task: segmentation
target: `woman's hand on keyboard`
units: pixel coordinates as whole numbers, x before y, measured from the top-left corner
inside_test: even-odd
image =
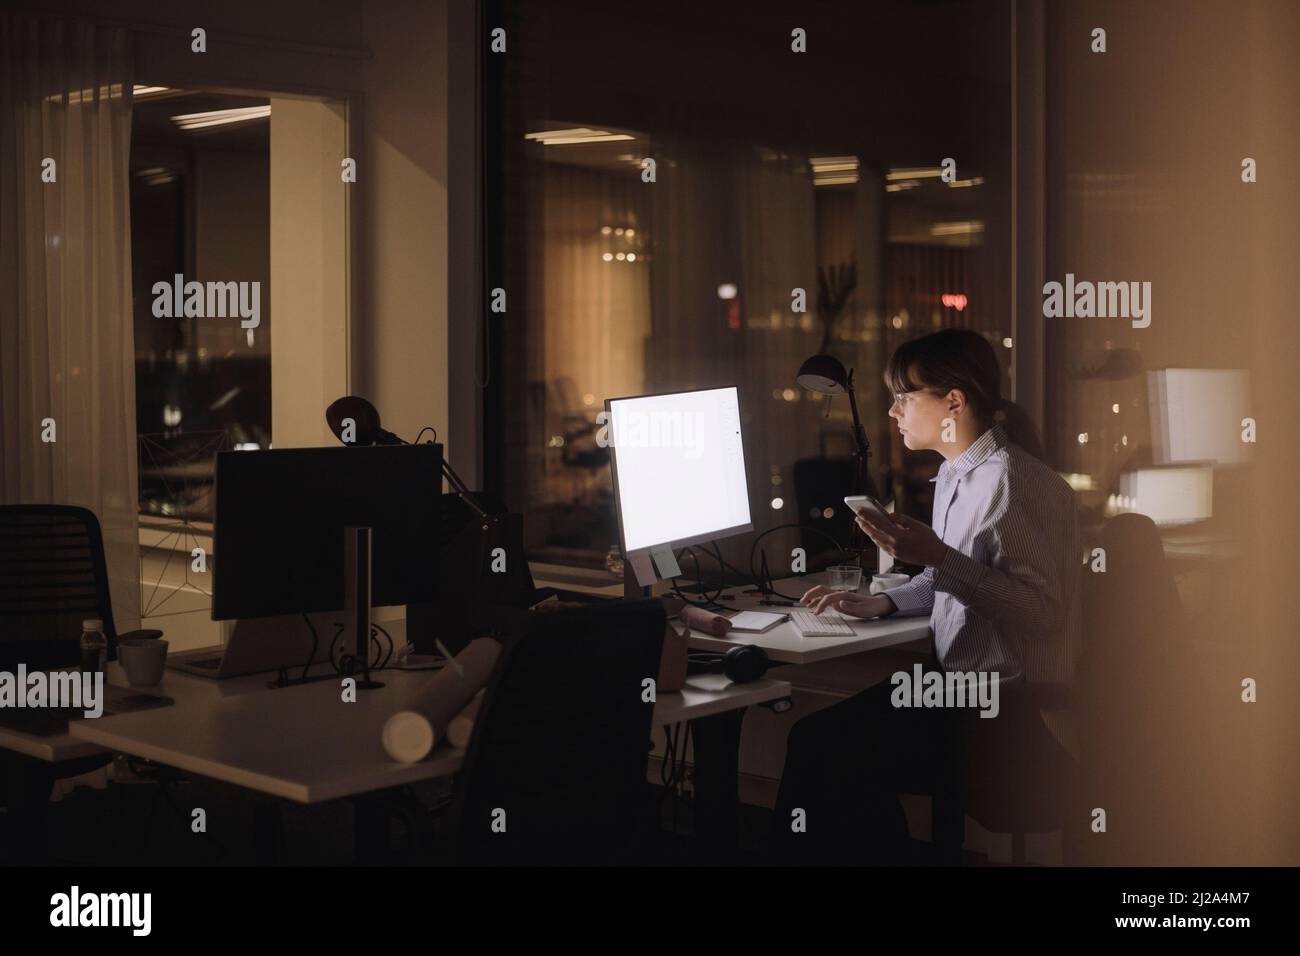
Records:
[[[855,592],[834,591],[823,585],[818,585],[807,591],[801,599],[801,604],[812,609],[817,615],[829,610],[836,610],[850,616],[866,619],[873,618],[888,613],[893,607],[892,601],[882,595],[865,595]]]

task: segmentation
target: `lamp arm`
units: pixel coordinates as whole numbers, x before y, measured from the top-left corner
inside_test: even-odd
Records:
[[[856,400],[856,392],[853,377],[853,371],[850,370],[846,390],[848,394],[853,424],[853,437],[859,452],[865,456],[869,456],[869,441],[862,425]]]
[[[443,472],[448,482],[461,499],[467,504],[481,521],[490,521],[490,517],[476,501],[468,488],[446,459],[443,459]]]
[[[444,457],[442,461],[442,473],[455,493],[459,496],[481,521],[490,522],[491,518],[474,498],[468,487]],[[393,440],[401,444],[411,444],[398,436],[392,435]]]
[[[853,423],[853,439],[855,444],[858,473],[855,477],[858,487],[854,492],[875,495],[874,483],[870,475],[870,442],[860,419],[852,370],[849,371],[846,390],[848,394]]]

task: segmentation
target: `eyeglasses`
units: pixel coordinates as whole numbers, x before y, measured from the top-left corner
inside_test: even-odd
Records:
[[[925,388],[907,392],[897,393],[893,393],[893,398],[894,404],[904,407],[917,396],[923,394],[928,393],[934,390]]]

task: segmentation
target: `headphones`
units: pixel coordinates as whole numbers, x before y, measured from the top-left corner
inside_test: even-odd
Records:
[[[707,653],[692,653],[688,655],[688,674],[722,673],[735,683],[749,683],[762,678],[770,666],[770,662],[765,650],[755,645],[741,645],[728,650],[725,654]]]

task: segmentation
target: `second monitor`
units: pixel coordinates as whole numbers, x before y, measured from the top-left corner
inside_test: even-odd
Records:
[[[437,596],[441,525],[441,444],[422,445],[289,449],[223,452],[217,455],[214,590],[212,616],[214,620],[338,610],[344,607],[344,527],[358,525],[373,529],[373,606],[398,605],[431,600]]]

